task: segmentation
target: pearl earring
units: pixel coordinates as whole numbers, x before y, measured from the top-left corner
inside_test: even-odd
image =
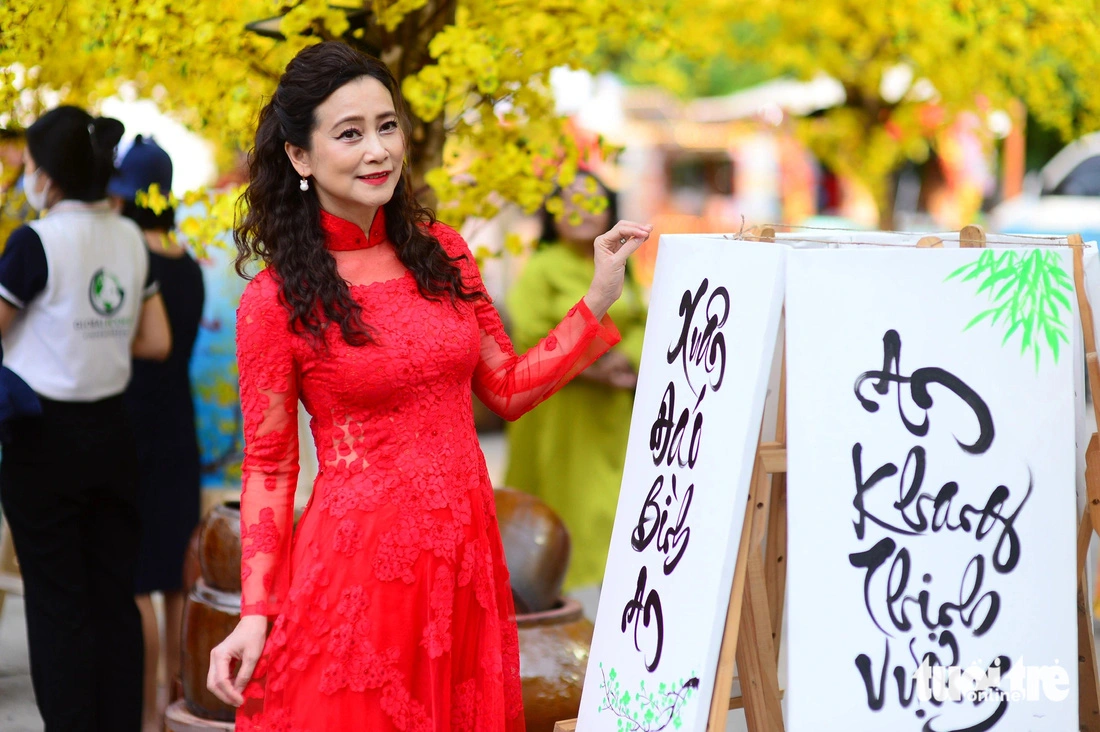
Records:
[[[299,186],[301,191],[304,192],[309,190],[309,182],[304,177],[300,179],[300,184]]]

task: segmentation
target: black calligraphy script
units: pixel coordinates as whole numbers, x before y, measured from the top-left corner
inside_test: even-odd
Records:
[[[709,279],[703,279],[696,288],[685,290],[679,304],[680,330],[667,350],[667,365],[677,366],[689,391],[685,402],[677,403],[677,374],[670,379],[655,410],[656,416],[651,426],[649,445],[656,475],[646,495],[630,538],[631,547],[635,552],[644,553],[652,547],[663,557],[662,571],[654,577],[672,576],[687,552],[691,540],[690,510],[697,487],[691,477],[703,445],[704,406],[707,395],[723,387],[728,352],[723,329],[731,315],[731,299],[725,286],[711,289]],[[654,672],[659,665],[664,644],[664,616],[659,592],[644,563],[639,570],[635,594],[626,604],[622,613],[621,632],[633,631],[635,649],[644,654],[647,671]]]
[[[993,629],[1002,608],[1001,594],[991,587],[992,578],[1011,573],[1020,561],[1022,545],[1015,523],[1035,488],[1032,475],[1021,496],[1005,485],[990,486],[985,494],[975,499],[973,492],[982,488],[949,481],[930,491],[924,488],[929,456],[926,446],[915,444],[900,461],[867,467],[863,442],[855,442],[851,451],[854,481],[855,537],[863,542],[871,525],[886,534],[861,551],[849,553],[849,565],[863,574],[863,603],[871,621],[884,634],[885,648],[878,662],[868,653],[860,653],[853,661],[866,690],[868,709],[882,711],[889,688],[894,688],[901,708],[917,704],[915,712],[924,732],[982,732],[993,728],[1004,715],[1010,700],[996,688],[986,695],[923,699],[933,710],[922,709],[914,672],[924,664],[934,668],[958,667],[965,656],[959,648],[966,639],[982,637]],[[880,411],[880,400],[896,390],[897,416],[910,434],[921,439],[929,434],[938,397],[959,399],[977,427],[977,437],[964,439],[951,432],[960,451],[976,459],[988,452],[995,439],[994,421],[988,405],[974,389],[949,371],[936,367],[919,368],[906,376],[901,365],[902,340],[897,331],[891,329],[883,337],[883,368],[864,372],[855,380],[854,395],[863,409],[872,414]],[[931,590],[932,573],[919,570],[921,552],[930,538],[942,532],[972,536],[978,547],[966,563],[956,594],[935,599]],[[890,641],[907,638],[908,656],[891,664]],[[949,705],[965,706],[965,722],[951,722]],[[997,668],[1007,672],[1009,657],[1002,655],[996,661]],[[910,401],[917,411],[906,411]]]

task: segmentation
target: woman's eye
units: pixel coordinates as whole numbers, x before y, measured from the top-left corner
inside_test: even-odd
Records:
[[[353,139],[357,137],[361,134],[359,130],[354,128],[349,128],[340,133],[337,139]]]
[[[391,132],[397,129],[398,125],[396,121],[388,121],[381,126],[381,132]]]

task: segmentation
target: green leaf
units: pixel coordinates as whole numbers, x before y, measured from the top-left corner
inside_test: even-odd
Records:
[[[1011,302],[1007,302],[997,308],[992,321],[991,324],[995,324],[999,320],[1001,316],[1010,313],[1010,319],[1013,307]]]
[[[1058,285],[1064,289],[1069,290],[1074,290],[1074,282],[1061,267],[1055,267],[1051,269],[1051,273],[1058,282]]]
[[[964,273],[971,268],[976,266],[976,264],[972,262],[964,265],[958,268],[949,274],[944,280],[947,281],[952,279]]]
[[[976,316],[964,327],[964,331],[968,330],[975,325],[985,318],[989,316],[995,312],[995,310],[991,308],[981,312]]]
[[[1059,342],[1055,332],[1051,327],[1047,326],[1044,329],[1048,345],[1051,347],[1052,352],[1055,363],[1058,363],[1059,353]]]
[[[1011,289],[1018,287],[1018,282],[1014,279],[1010,279],[993,298],[995,300],[999,300]],[[993,280],[988,280],[986,284],[990,286],[992,285]],[[979,293],[982,291],[979,288]]]
[[[992,288],[994,284],[1005,279],[1009,280],[996,296],[998,300],[1003,294],[1017,284],[1011,270],[1005,270],[992,276],[990,276],[977,291],[979,295],[983,290]]]
[[[1059,301],[1064,307],[1068,309],[1072,309],[1071,303],[1067,297],[1062,293],[1055,289],[1049,291],[1050,296]]]

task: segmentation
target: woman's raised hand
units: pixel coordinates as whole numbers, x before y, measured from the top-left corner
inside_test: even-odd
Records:
[[[627,221],[620,221],[610,231],[594,239],[594,251],[595,273],[589,290],[584,299],[586,304],[597,319],[602,318],[610,307],[621,295],[623,288],[627,258],[649,238],[653,226]]]
[[[250,615],[242,618],[236,627],[224,641],[211,650],[207,684],[208,689],[223,702],[235,706],[240,706],[244,701],[242,692],[250,679],[262,652],[266,640],[268,621],[266,617],[261,615]],[[232,665],[239,662],[234,679]]]

